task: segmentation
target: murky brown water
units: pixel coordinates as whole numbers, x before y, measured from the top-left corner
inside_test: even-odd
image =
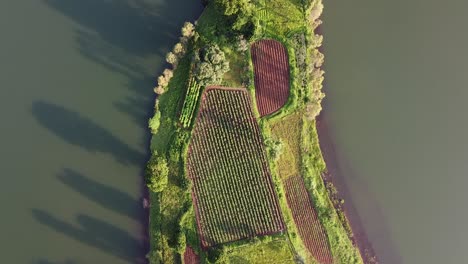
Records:
[[[328,125],[342,177],[352,199],[348,202],[352,203],[362,224],[382,263],[434,264],[447,263],[467,263],[466,252],[468,241],[468,211],[467,202],[468,170],[468,105],[465,101],[468,97],[468,30],[467,1],[450,0],[441,2],[435,0],[417,1],[385,1],[357,0],[353,1],[326,1],[323,25],[327,98],[325,102],[324,119]]]
[[[146,128],[146,121],[152,109],[154,77],[164,68],[164,56],[177,39],[181,25],[186,20],[194,20],[202,10],[198,0],[6,0],[0,2],[0,31],[2,35],[0,45],[0,117],[1,123],[0,152],[1,162],[0,205],[2,209],[0,246],[2,263],[66,264],[85,263],[140,263],[145,254],[144,233],[145,220],[141,202],[142,190],[142,171],[148,155],[149,133]]]

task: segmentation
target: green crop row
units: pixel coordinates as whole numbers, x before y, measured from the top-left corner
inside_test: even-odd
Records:
[[[201,85],[197,83],[193,77],[191,77],[189,81],[188,87],[181,114],[179,120],[183,127],[186,128],[190,127],[190,126],[192,122],[193,116],[196,110],[197,105],[200,92],[201,88]]]
[[[277,199],[272,182],[258,125],[254,119],[249,97],[247,91],[237,90],[210,89],[205,92],[197,120],[197,125],[193,132],[187,163],[189,177],[192,179],[199,231],[202,238],[202,244],[207,247],[260,235],[276,233],[283,230],[284,226]]]

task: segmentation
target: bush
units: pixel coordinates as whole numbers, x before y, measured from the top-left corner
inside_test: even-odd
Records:
[[[268,138],[265,140],[265,144],[267,148],[271,158],[274,160],[278,160],[278,159],[282,153],[283,149],[283,142],[279,140],[275,140],[271,138]]]
[[[154,134],[156,134],[158,130],[160,125],[160,120],[161,114],[158,110],[153,117],[149,119],[149,128],[151,129],[151,133]]]
[[[168,176],[169,170],[166,158],[161,156],[157,152],[153,152],[153,153],[147,165],[146,172],[146,183],[149,189],[154,192],[160,192],[165,189],[168,183]]]

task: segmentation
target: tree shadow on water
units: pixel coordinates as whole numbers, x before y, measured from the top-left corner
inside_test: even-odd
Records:
[[[124,143],[107,130],[98,125],[91,120],[73,111],[67,109],[61,106],[46,102],[40,101],[35,101],[32,106],[32,114],[40,124],[56,135],[69,143],[83,148],[91,152],[99,152],[111,154],[120,162],[127,164],[141,164],[145,159],[145,155],[135,150]]]
[[[119,190],[96,181],[72,169],[66,168],[58,175],[58,180],[92,201],[106,208],[136,220],[140,220],[143,218],[142,213],[143,211],[141,203],[134,199],[129,195]]]
[[[142,243],[123,230],[115,226],[90,216],[81,214],[77,215],[77,220],[79,227],[61,220],[42,210],[36,209],[32,209],[33,217],[40,223],[51,228],[52,229],[89,246],[100,249],[102,251],[132,263],[147,263],[143,256],[144,256]]]
[[[129,115],[138,126],[146,127],[148,118],[150,114],[154,96],[152,88],[154,87],[156,77],[164,65],[160,62],[157,67],[154,62],[148,62],[148,58],[155,55],[164,59],[165,53],[176,43],[180,28],[184,21],[194,20],[202,11],[201,1],[195,0],[166,0],[162,1],[130,0],[43,0],[48,6],[64,15],[81,26],[76,29],[76,41],[78,45],[77,49],[84,57],[126,77],[128,82],[127,86],[131,92],[122,100],[114,102],[114,106],[121,112]]]

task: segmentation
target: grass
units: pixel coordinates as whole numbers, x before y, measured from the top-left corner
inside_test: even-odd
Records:
[[[224,76],[224,84],[228,87],[242,87],[244,86],[243,82],[244,70],[246,66],[246,62],[245,55],[235,49],[228,47],[224,47],[223,51],[225,52],[226,58],[230,63],[230,70]]]
[[[191,202],[186,189],[180,181],[181,175],[183,176],[182,165],[183,160],[179,159],[169,161],[169,181],[167,186],[163,192],[159,193],[150,193],[150,247],[149,258],[151,263],[177,263],[180,259],[180,254],[177,252],[179,231],[179,223],[188,206]],[[153,135],[151,142],[151,150],[167,156],[171,148],[175,147],[175,141],[180,133],[175,124],[178,117],[178,113],[182,104],[182,99],[186,91],[187,79],[189,75],[190,63],[189,54],[179,62],[178,68],[174,71],[174,75],[170,82],[166,93],[159,97],[159,110],[161,114],[161,124],[156,135]]]
[[[237,246],[231,249],[228,249],[221,255],[219,263],[242,264],[252,263],[259,264],[281,264],[296,263],[294,260],[294,256],[287,241],[283,237],[269,241],[263,241],[259,240],[242,246]]]
[[[275,120],[271,122],[271,134],[274,139],[279,140],[283,143],[283,150],[277,162],[277,169],[279,174],[282,179],[286,179],[292,176],[300,175],[301,166],[301,162],[300,158],[301,154],[300,140],[301,136],[302,115],[299,111],[290,115]]]

